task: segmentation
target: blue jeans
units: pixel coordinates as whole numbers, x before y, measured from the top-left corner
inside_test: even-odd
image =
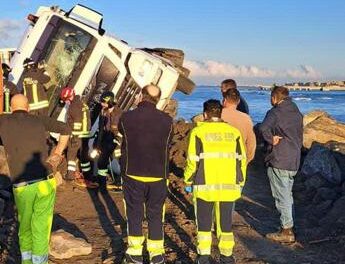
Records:
[[[268,167],[267,172],[269,179],[273,198],[275,199],[275,204],[277,209],[280,214],[280,220],[282,228],[286,229],[287,228],[292,228],[294,224],[293,219],[293,202],[292,189],[294,181],[294,177],[297,173],[297,171],[291,171],[279,169],[271,167]]]

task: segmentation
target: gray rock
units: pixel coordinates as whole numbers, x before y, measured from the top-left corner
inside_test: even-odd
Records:
[[[341,187],[342,189],[342,194],[345,195],[345,182],[344,182]]]
[[[304,183],[307,192],[313,191],[325,186],[328,186],[329,184],[323,177],[318,174],[314,174],[316,175],[309,176],[305,182]]]
[[[333,202],[332,200],[327,200],[320,203],[312,209],[312,211],[313,215],[319,218],[320,218],[326,214],[331,207]]]
[[[332,141],[325,144],[324,145],[324,146],[330,149],[342,173],[342,179],[345,180],[345,143],[343,143]]]
[[[304,175],[312,175],[319,174],[328,181],[335,184],[340,184],[342,180],[342,174],[338,165],[331,151],[327,148],[323,146],[318,144],[314,144],[308,153],[304,161],[301,171]]]
[[[343,216],[339,218],[336,222],[337,224],[341,224],[341,225],[345,226],[345,216]]]
[[[52,233],[50,245],[50,255],[57,259],[67,259],[71,258],[75,256],[89,255],[92,251],[92,246],[83,239],[74,237],[73,235],[68,233],[63,230],[59,230]]]
[[[313,199],[313,203],[316,204],[318,204],[323,201],[332,200],[336,199],[337,195],[337,191],[335,189],[323,187],[317,190],[316,194]]]
[[[176,99],[170,99],[168,103],[164,109],[164,112],[167,113],[174,119],[176,118],[178,109],[178,103]]]
[[[345,205],[345,196],[343,196],[335,202],[332,208],[328,213],[327,216],[320,220],[319,223],[321,225],[331,225],[337,221],[342,217],[344,217],[345,213],[344,211]]]
[[[3,214],[5,206],[5,200],[0,197],[0,219]]]

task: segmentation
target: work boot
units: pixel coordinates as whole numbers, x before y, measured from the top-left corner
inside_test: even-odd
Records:
[[[281,230],[277,232],[273,233],[270,233],[266,235],[266,238],[271,240],[274,241],[282,243],[291,243],[295,242],[295,236],[293,231],[292,228],[285,228],[287,229],[281,228]]]
[[[220,255],[220,264],[234,264],[235,262],[234,258],[232,257],[234,256],[228,256]]]
[[[95,182],[93,182],[83,178],[79,178],[74,180],[76,181],[74,182],[77,186],[90,189],[94,189],[99,187],[99,184]]]
[[[209,264],[210,262],[210,255],[200,255],[197,260],[197,264]]]
[[[75,180],[75,171],[68,171],[66,175],[64,176],[64,180],[68,181],[72,181]]]
[[[143,257],[141,256],[132,256],[134,255],[125,254],[125,258],[123,263],[126,264],[143,264]]]
[[[108,182],[106,187],[108,191],[109,190],[115,192],[122,192],[122,186],[117,184],[113,182]]]
[[[150,264],[163,264],[165,263],[165,259],[163,255],[158,255],[153,257],[152,256],[152,260],[151,258]]]

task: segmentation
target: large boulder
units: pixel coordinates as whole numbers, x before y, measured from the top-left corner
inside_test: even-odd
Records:
[[[59,230],[52,233],[50,245],[50,255],[57,259],[68,259],[77,256],[87,255],[91,254],[92,250],[92,246],[83,239],[74,237],[72,234],[68,233],[63,230]]]
[[[316,194],[313,199],[313,203],[315,204],[319,204],[324,201],[335,200],[337,197],[337,192],[335,188],[331,188],[323,187],[317,190]]]
[[[168,113],[173,119],[176,118],[177,114],[178,107],[178,103],[176,99],[170,99],[168,103],[164,109],[164,112]]]
[[[326,147],[330,149],[335,159],[336,160],[341,172],[342,172],[342,178],[345,179],[345,143],[335,142],[332,141],[324,145]]]
[[[326,143],[332,141],[340,142],[341,143],[345,143],[345,124],[338,122],[329,116],[326,112],[318,111],[314,111],[309,113],[304,116],[304,126],[303,145],[306,149],[310,148],[314,142],[322,143]]]
[[[204,117],[202,113],[200,114],[196,114],[198,115],[193,116],[191,120],[192,120],[192,122],[196,124],[196,123],[204,121]]]
[[[321,110],[315,110],[310,112],[305,115],[304,114],[303,121],[303,126],[305,126],[312,122],[321,117],[330,117],[327,112],[325,112]]]
[[[335,158],[334,157],[332,151],[328,148],[319,144],[314,144],[310,150],[305,158],[301,171],[304,175],[308,176],[312,176],[316,174],[321,175],[325,179],[331,183],[336,184],[340,184],[342,180],[342,173]]]
[[[344,217],[345,215],[344,209],[345,207],[345,196],[343,196],[335,202],[332,208],[327,214],[327,216],[322,219],[319,223],[322,226],[328,226],[333,224],[337,222],[339,219]]]

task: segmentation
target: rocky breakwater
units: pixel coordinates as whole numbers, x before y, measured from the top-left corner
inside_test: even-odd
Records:
[[[325,238],[345,241],[345,147],[345,124],[340,123],[330,117],[327,113],[320,111],[314,111],[304,116],[304,138],[303,142],[304,150],[304,158],[302,162],[300,173],[297,177],[294,188],[294,192],[296,203],[301,205],[308,221],[314,226],[311,233],[311,239]]]

